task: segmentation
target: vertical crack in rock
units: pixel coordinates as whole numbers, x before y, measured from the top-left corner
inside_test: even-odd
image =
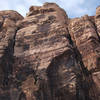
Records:
[[[10,100],[10,96],[9,92],[11,83],[12,81],[11,82],[13,75],[13,63],[14,63],[13,59],[14,49],[15,39],[17,27],[16,24],[17,21],[23,19],[23,17],[16,12],[14,11],[0,11],[0,16],[2,15],[2,18],[0,17],[0,72],[1,70],[0,75],[0,100]]]
[[[100,42],[100,36],[98,32],[98,29],[96,24],[97,22],[96,21],[96,17],[92,16],[90,16],[88,20],[89,20],[94,27],[94,29],[98,37],[98,41]]]
[[[67,36],[67,40],[68,39],[71,46],[71,48],[59,56],[55,57],[52,61],[47,70],[47,73],[49,80],[51,90],[52,100],[57,100],[55,99],[59,100],[62,99],[60,100],[65,100],[67,98],[70,100],[72,100],[76,98],[76,100],[91,100],[89,95],[89,91],[91,87],[91,85],[92,77],[91,79],[87,79],[90,78],[89,72],[85,66],[84,65],[82,61],[81,55],[72,40],[70,34],[68,34]],[[92,92],[94,92],[93,90]]]
[[[77,50],[76,52],[80,65],[83,75],[83,78],[84,82],[82,82],[82,87],[87,85],[87,87],[84,87],[84,92],[87,91],[85,95],[87,96],[86,99],[86,100],[90,99],[89,100],[93,99],[92,100],[96,99],[97,100],[99,99],[98,90],[96,87],[95,82],[93,78],[93,73],[96,72],[96,69],[99,69],[99,64],[97,64],[97,63],[99,56],[98,54],[98,57],[95,51],[95,49],[99,47],[99,39],[95,30],[95,28],[93,24],[89,19],[88,15],[84,16],[80,18],[71,19],[70,22],[69,27],[69,31],[73,41],[74,41],[75,44],[77,48],[76,50]],[[94,45],[98,45],[97,47]],[[94,72],[91,71],[95,70],[94,71]],[[85,77],[85,81],[84,79]],[[94,62],[91,62],[92,61]],[[81,83],[81,80],[80,81]]]
[[[97,30],[98,30],[96,24],[94,23],[93,22],[94,28],[98,37],[100,43],[100,36]]]
[[[100,24],[99,26],[100,22],[100,6],[96,8],[96,12],[95,19],[95,23],[97,30],[98,36],[99,34],[99,40],[100,38]]]
[[[82,57],[80,53],[75,44],[74,42],[73,44],[73,42],[70,35],[68,36],[70,41],[72,41],[70,43],[72,44],[75,56],[76,61],[78,66],[76,67],[79,67],[80,73],[77,74],[76,77],[77,75],[76,84],[76,96],[77,100],[91,100],[89,94],[90,88],[93,88],[91,86],[93,85],[90,85],[94,83],[90,83],[93,81],[90,75],[91,74],[88,70],[84,65],[82,59]],[[94,90],[91,91],[94,93]]]
[[[67,38],[69,39],[70,43],[73,47],[73,51],[75,56],[76,64],[77,62],[77,67],[79,67],[79,73],[76,74],[76,99],[79,100],[90,100],[89,95],[89,84],[91,84],[87,82],[86,77],[90,76],[89,75],[89,72],[88,71],[85,67],[83,63],[81,55],[78,49],[77,48],[76,44],[74,43],[73,42],[70,34],[68,34]]]

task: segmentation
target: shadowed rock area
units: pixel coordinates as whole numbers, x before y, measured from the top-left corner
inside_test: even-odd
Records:
[[[97,7],[95,16],[91,16],[85,15],[80,18],[76,18],[70,19],[67,15],[64,10],[54,3],[46,3],[41,6],[31,6],[25,18],[24,18],[19,14],[15,11],[9,10],[4,11],[0,11],[0,100],[100,100],[100,7]]]

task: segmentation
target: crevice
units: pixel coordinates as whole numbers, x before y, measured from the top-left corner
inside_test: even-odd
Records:
[[[94,93],[95,100],[98,100],[96,96],[95,97],[95,93],[92,86],[93,86],[94,83],[91,75],[91,71],[88,71],[88,70],[84,64],[83,65],[82,57],[75,43],[74,44],[72,38],[71,40],[71,35],[69,34],[67,38],[68,38],[70,42],[69,42],[73,47],[73,49],[75,56],[76,61],[80,68],[80,74],[77,75],[77,79],[76,90],[76,94],[77,100],[92,100],[90,96],[90,92],[89,94],[91,88],[92,88],[92,92]],[[84,98],[80,97],[83,95],[80,95],[81,90],[80,92],[81,88],[84,93],[82,94],[84,94]]]
[[[19,97],[19,100],[27,100],[26,97],[25,93],[22,92]]]
[[[73,69],[72,68],[73,64],[74,66],[74,59],[72,58],[73,54],[73,51],[69,50],[66,51],[62,54],[58,56],[57,56],[53,59],[48,67],[46,73],[47,71],[48,81],[51,93],[51,97],[52,99],[50,100],[66,100],[67,97],[68,99],[69,100],[74,100],[72,99],[76,100],[75,97],[75,95],[74,94],[70,92],[69,84],[73,81],[74,81],[75,77],[75,73]],[[72,71],[69,70],[72,69]]]
[[[97,36],[100,43],[100,37],[98,33],[96,23],[90,20],[90,21],[93,25]]]
[[[82,59],[82,57],[79,51],[76,46],[73,42],[71,38],[70,34],[67,34],[66,38],[67,38],[71,46],[70,50],[65,51],[64,53],[58,56],[53,59],[48,67],[47,71],[47,75],[48,77],[51,90],[51,92],[52,100],[56,100],[56,98],[58,98],[57,100],[65,100],[65,98],[67,98],[68,95],[69,100],[73,100],[73,98],[75,99],[76,97],[76,100],[92,100],[90,96],[90,88],[92,88],[93,82],[92,78],[91,77],[90,78],[91,74],[88,70],[84,65]],[[72,66],[76,67],[72,62],[77,63],[77,67],[77,68],[73,70],[72,68],[72,71],[76,77],[76,94],[75,98],[74,95],[70,96],[71,93],[68,91],[67,84],[68,80],[67,82],[67,76],[68,72],[66,72],[63,74],[61,74],[65,71],[63,70],[69,70]],[[75,70],[77,70],[78,68],[79,72],[75,72]],[[63,84],[63,80],[62,82],[63,79],[65,84]],[[58,93],[59,91],[59,96],[57,95]],[[71,72],[68,74],[71,75]],[[70,67],[68,67],[68,63],[69,65]],[[64,69],[63,68],[63,66],[65,66]],[[65,86],[63,89],[63,85]],[[60,78],[61,76],[62,78],[62,79]],[[92,92],[94,92],[93,89]],[[61,86],[60,88],[58,87]],[[71,57],[72,55],[72,59]],[[72,98],[70,98],[71,96]],[[73,65],[70,65],[71,64]],[[68,94],[65,94],[66,93]],[[94,94],[95,96],[95,93]]]
[[[13,54],[14,56],[14,48],[15,44],[16,34],[18,30],[17,28],[15,32],[16,33],[11,33],[14,34],[13,38],[8,40],[8,46],[4,48],[3,56],[0,58],[1,60],[0,64],[2,67],[2,68],[4,75],[3,83],[2,83],[4,88],[5,86],[6,88],[9,87],[10,83],[9,85],[10,78],[14,77],[13,76],[12,73],[13,75],[12,71],[13,73],[13,67],[14,59]]]

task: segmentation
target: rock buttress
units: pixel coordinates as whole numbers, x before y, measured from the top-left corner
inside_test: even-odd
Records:
[[[10,90],[13,74],[13,64],[14,62],[13,58],[14,50],[15,40],[16,32],[18,29],[16,24],[18,21],[23,19],[23,17],[19,14],[17,12],[8,10],[9,11],[0,11],[0,100],[10,100]]]
[[[100,84],[97,84],[100,82],[99,78],[100,72],[100,51],[99,53],[100,49],[100,44],[99,37],[95,23],[94,18],[95,17],[90,17],[87,15],[84,16],[80,18],[71,19],[69,23],[70,23],[69,26],[69,33],[71,34],[72,40],[73,40],[75,45],[76,45],[79,52],[81,56],[83,64],[84,64],[84,68],[83,67],[82,71],[86,71],[84,70],[85,69],[83,68],[87,69],[88,73],[87,78],[88,84],[90,84],[89,87],[89,94],[91,99],[94,100],[99,100],[100,98],[100,93],[99,95],[100,91]]]

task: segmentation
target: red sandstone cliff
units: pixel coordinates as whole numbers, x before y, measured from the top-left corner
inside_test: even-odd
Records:
[[[86,15],[80,18],[76,18],[72,19],[68,18],[64,10],[57,5],[53,3],[46,3],[42,6],[34,6],[30,7],[29,12],[24,19],[21,15],[14,11],[0,11],[0,100],[100,100],[100,6],[96,10],[96,16],[90,16]]]

